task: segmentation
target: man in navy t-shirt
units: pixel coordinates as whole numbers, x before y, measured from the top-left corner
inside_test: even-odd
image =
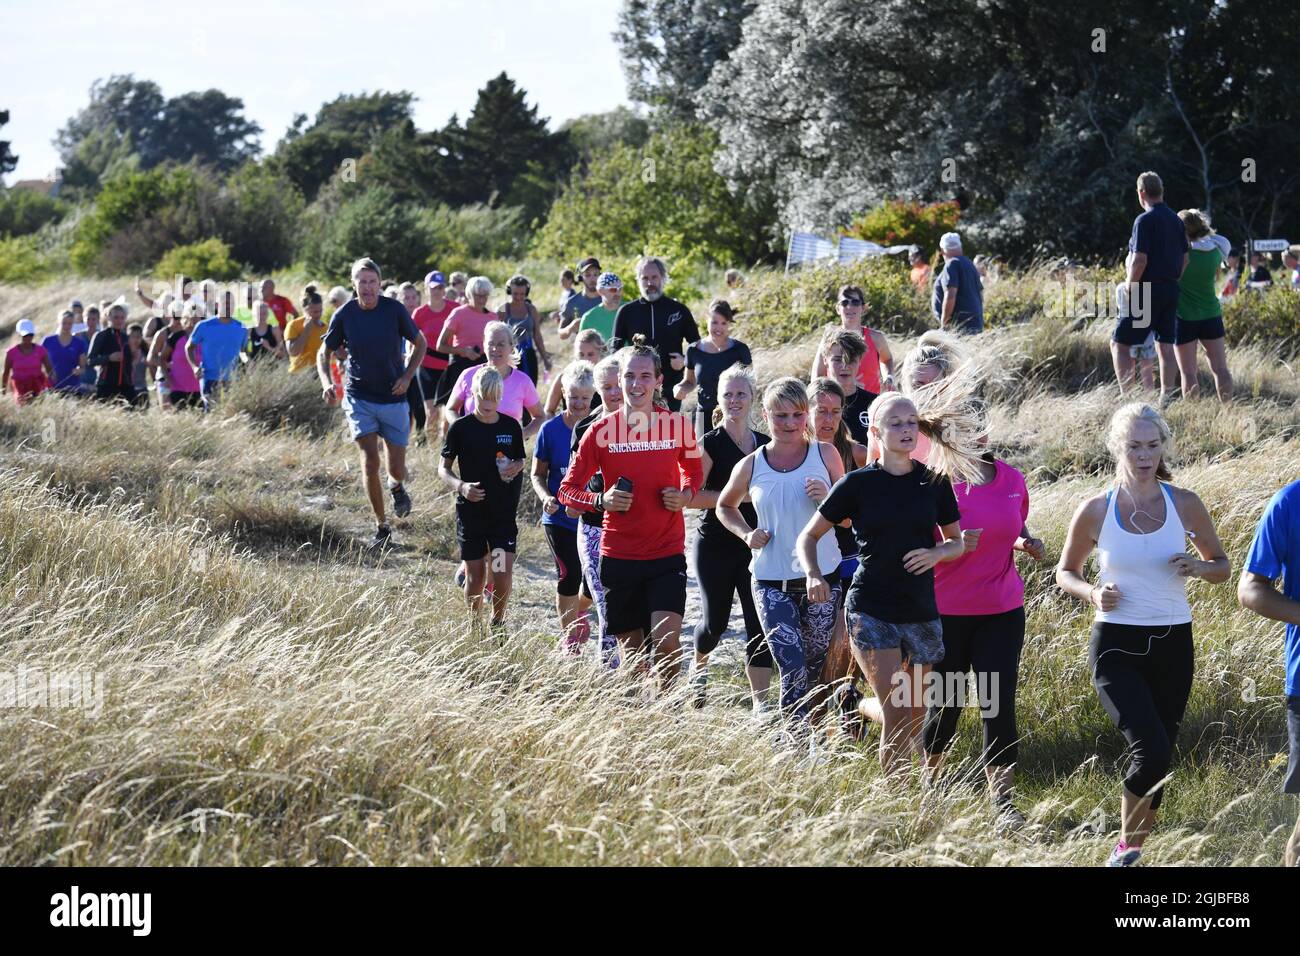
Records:
[[[934,285],[934,311],[941,329],[967,333],[978,333],[983,331],[982,280],[975,266],[963,253],[960,236],[953,231],[941,236],[940,248],[945,260],[944,266]]]
[[[344,406],[352,436],[361,450],[364,483],[378,526],[370,547],[378,549],[387,545],[392,534],[386,521],[383,489],[380,483],[379,439],[385,442],[390,489],[396,517],[406,517],[413,504],[402,484],[406,474],[405,453],[411,426],[410,407],[405,394],[422,363],[428,344],[403,305],[395,299],[380,295],[380,271],[370,258],[355,261],[351,273],[356,295],[333,314],[316,361],[325,401],[332,404],[335,392],[330,376],[330,356],[345,345],[347,350]],[[410,358],[403,359],[404,340],[414,343]]]
[[[1138,200],[1145,211],[1134,219],[1127,260],[1127,282],[1129,286],[1129,317],[1122,316],[1112,336],[1111,351],[1118,381],[1123,389],[1133,374],[1133,361],[1128,347],[1144,344],[1150,331],[1154,330],[1158,347],[1162,401],[1173,389],[1177,375],[1174,347],[1178,298],[1178,282],[1187,263],[1189,246],[1184,225],[1177,215],[1163,202],[1163,183],[1155,172],[1144,172],[1137,179]]]
[[[1283,789],[1288,794],[1300,794],[1300,481],[1295,481],[1278,491],[1268,503],[1256,531],[1238,587],[1238,598],[1242,606],[1265,617],[1287,623],[1285,641],[1287,716],[1290,750],[1289,767]],[[1285,862],[1288,867],[1300,865],[1300,817],[1287,845]],[[1284,579],[1281,594],[1274,588],[1273,581],[1280,577]]]

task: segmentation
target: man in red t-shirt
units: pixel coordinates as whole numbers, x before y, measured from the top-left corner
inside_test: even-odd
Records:
[[[447,284],[444,273],[434,270],[424,278],[429,301],[417,308],[412,315],[413,321],[425,336],[427,342],[436,343],[448,317],[458,305],[446,297]],[[449,363],[449,357],[446,353],[435,351],[431,345],[425,356],[419,373],[428,421],[426,429],[430,431],[436,427],[435,422],[441,422],[441,429],[444,437],[448,424],[443,416],[437,412],[439,388],[439,382]],[[428,438],[432,442],[435,436],[430,434]]]
[[[682,513],[703,483],[700,453],[689,419],[654,404],[654,397],[664,383],[658,350],[644,343],[631,346],[620,367],[624,397],[624,407],[591,426],[582,439],[557,494],[561,502],[583,511],[604,510],[599,575],[604,588],[608,628],[622,645],[625,662],[648,643],[643,622],[650,620],[655,663],[663,687],[669,687],[680,669],[679,638],[686,597],[685,525]],[[587,480],[600,471],[606,490],[598,494],[587,490]],[[641,658],[640,670],[648,669],[648,655]]]
[[[273,280],[269,278],[263,281],[260,288],[260,297],[274,315],[282,331],[287,327],[288,317],[297,317],[300,313],[289,298],[275,293],[275,285]]]

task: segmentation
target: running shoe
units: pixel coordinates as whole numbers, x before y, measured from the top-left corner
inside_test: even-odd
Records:
[[[1105,867],[1131,867],[1137,864],[1142,852],[1141,848],[1131,847],[1122,841],[1117,843],[1106,863]]]
[[[412,507],[412,500],[402,484],[390,488],[392,496],[395,517],[403,518],[410,514]]]
[[[994,829],[996,833],[1004,834],[1019,830],[1025,827],[1028,821],[1024,814],[1015,806],[1010,797],[995,802],[995,812]]]
[[[367,547],[372,551],[379,551],[391,546],[391,530],[387,524],[378,526]]]

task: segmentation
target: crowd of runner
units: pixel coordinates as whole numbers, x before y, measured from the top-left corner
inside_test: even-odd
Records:
[[[866,295],[854,284],[838,290],[838,318],[820,338],[808,380],[782,376],[759,389],[751,349],[730,334],[737,314],[725,299],[710,302],[703,334],[688,306],[666,295],[668,266],[652,255],[636,263],[637,297],[624,299],[622,280],[590,256],[565,275],[558,312],[544,317],[533,303],[529,278],[512,275],[497,307],[490,278],[432,271],[420,283],[385,284],[378,264],[361,258],[351,268],[352,290],[306,288],[296,305],[264,281],[246,324],[202,282],[186,299],[154,302],[135,290],[156,315],[146,326],[128,324],[125,302],[62,312],[59,328],[37,347],[28,321],[5,358],[4,376],[24,399],[47,388],[140,406],[153,390],[168,408],[209,407],[244,362],[285,362],[289,374],[316,372],[323,401],[339,405],[360,454],[378,550],[391,543],[390,518],[410,515],[405,449],[421,432],[441,450],[438,477],[454,495],[460,584],[474,625],[504,642],[525,481],[541,504],[541,523],[553,558],[559,652],[646,675],[664,693],[685,679],[684,700],[706,706],[710,660],[740,603],[746,672],[756,721],[775,722],[809,767],[825,763],[827,739],[845,733],[862,740],[878,724],[880,766],[891,775],[916,767],[930,786],[940,779],[972,671],[982,723],[981,762],[999,827],[1023,825],[1013,794],[1019,743],[1016,700],[1026,621],[1019,560],[1045,562],[1050,546],[1031,532],[1025,476],[991,452],[981,376],[960,335],[981,330],[980,274],[950,233],[941,242],[946,267],[935,281],[936,329],[901,357],[866,319]],[[1207,510],[1195,492],[1171,484],[1172,434],[1158,406],[1134,401],[1115,410],[1106,443],[1116,466],[1112,487],[1081,502],[1060,549],[1056,584],[1095,611],[1088,662],[1100,702],[1129,745],[1121,835],[1107,865],[1137,863],[1164,794],[1195,670],[1189,578],[1221,585],[1232,571]],[[1205,346],[1224,401],[1232,385],[1221,381],[1222,317],[1180,280],[1215,275],[1222,251],[1201,214],[1178,216],[1162,207],[1158,177],[1147,172],[1137,185],[1144,212],[1135,223],[1127,279],[1146,305],[1123,311],[1114,338],[1117,371],[1147,317],[1160,349],[1163,384],[1172,347],[1188,393],[1185,344]],[[1284,790],[1300,794],[1300,481],[1279,490],[1261,519],[1237,588],[1241,605],[1286,625],[1289,767]],[[683,643],[688,581],[687,511],[699,512],[691,552],[701,612]],[[546,348],[548,320],[572,351],[565,363]],[[1288,865],[1300,862],[1299,820],[1287,848]],[[1090,580],[1084,566],[1095,550],[1098,574]]]

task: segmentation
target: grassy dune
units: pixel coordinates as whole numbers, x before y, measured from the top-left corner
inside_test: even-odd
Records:
[[[338,425],[311,403],[311,382],[250,377],[222,417],[135,415],[49,397],[21,410],[0,401],[0,673],[89,671],[103,682],[99,708],[0,707],[0,864],[911,864],[1099,864],[1115,838],[1124,744],[1098,704],[1086,671],[1087,613],[1053,588],[1050,569],[1077,501],[1107,483],[1102,435],[1117,394],[1106,384],[1104,336],[1097,329],[1068,333],[1035,324],[1000,329],[980,340],[980,359],[992,373],[996,444],[1031,477],[1031,527],[1049,543],[1049,565],[1027,569],[1029,631],[1022,671],[1020,801],[1034,825],[1012,839],[995,835],[981,789],[961,784],[923,794],[915,782],[882,780],[873,749],[841,742],[829,767],[808,771],[748,719],[737,668],[715,667],[709,708],[697,713],[671,697],[647,704],[636,682],[554,654],[549,557],[535,528],[523,530],[511,643],[503,650],[469,632],[452,578],[451,500],[436,485],[432,450],[413,450],[415,514],[397,527],[401,548],[378,562],[354,547],[369,531],[354,452]],[[1153,864],[1275,864],[1296,811],[1282,796],[1281,628],[1238,609],[1231,585],[1192,584],[1198,673],[1159,830],[1144,859]],[[1300,387],[1289,367],[1264,351],[1236,352],[1239,403],[1176,403],[1169,412],[1182,450],[1175,481],[1205,498],[1234,562],[1234,579],[1264,501],[1284,482],[1300,477]],[[807,340],[757,355],[764,378],[808,366],[812,345]],[[978,752],[978,721],[965,714],[953,757],[968,764]]]

